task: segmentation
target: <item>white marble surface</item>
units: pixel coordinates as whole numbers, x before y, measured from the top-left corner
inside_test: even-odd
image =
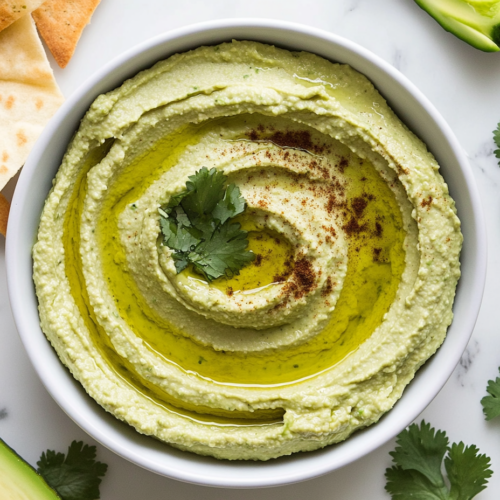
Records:
[[[484,300],[476,327],[466,352],[445,387],[420,417],[447,431],[450,439],[476,445],[492,458],[494,475],[487,490],[476,498],[483,500],[497,499],[500,491],[500,419],[489,423],[484,421],[479,401],[484,396],[487,379],[496,377],[500,359],[500,188],[500,169],[493,154],[492,132],[500,118],[500,54],[485,54],[473,49],[444,31],[411,0],[320,0],[311,3],[301,0],[191,0],[187,2],[168,0],[103,0],[83,35],[74,57],[66,69],[60,70],[51,59],[57,79],[65,95],[69,96],[78,85],[112,58],[141,41],[167,30],[206,20],[231,17],[265,17],[299,22],[327,30],[348,38],[369,49],[396,67],[421,89],[447,120],[469,157],[485,208],[489,241],[489,264]],[[389,499],[384,490],[384,470],[390,463],[388,452],[395,447],[393,440],[357,462],[323,477],[300,484],[264,490],[220,490],[185,484],[155,475],[127,462],[98,444],[98,458],[110,465],[101,488],[101,498],[106,500],[213,499],[243,500],[257,498],[262,500],[301,499]],[[5,269],[5,240],[0,235],[0,436],[34,465],[42,451],[48,448],[64,451],[72,439],[81,439],[88,443],[94,442],[68,418],[52,400],[38,379],[28,360],[12,319],[6,288]],[[16,180],[6,187],[5,194],[11,196]]]

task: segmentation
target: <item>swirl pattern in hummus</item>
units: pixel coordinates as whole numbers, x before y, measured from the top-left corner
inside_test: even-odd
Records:
[[[234,42],[175,55],[134,77],[119,88],[96,98],[69,147],[44,208],[34,252],[34,271],[42,328],[65,364],[100,405],[135,428],[179,448],[220,458],[265,460],[299,451],[313,450],[345,439],[354,431],[375,422],[394,405],[417,370],[441,345],[451,320],[462,238],[454,205],[434,159],[423,144],[397,118],[369,81],[348,66],[335,64],[308,53],[295,53],[252,42]],[[248,207],[238,220],[249,233],[249,247],[258,257],[237,276],[208,283],[189,270],[176,274],[170,249],[161,243],[158,208],[185,188],[187,178],[203,167],[220,169],[239,187]]]

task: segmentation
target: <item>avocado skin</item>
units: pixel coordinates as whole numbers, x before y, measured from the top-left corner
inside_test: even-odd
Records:
[[[414,0],[417,4],[440,24],[444,29],[475,48],[485,52],[496,52],[500,51],[500,14],[489,16],[481,14],[475,10],[471,4],[466,0]]]
[[[25,461],[11,448],[0,438],[0,498],[3,500],[62,500],[55,491],[48,485],[40,474],[30,465]]]

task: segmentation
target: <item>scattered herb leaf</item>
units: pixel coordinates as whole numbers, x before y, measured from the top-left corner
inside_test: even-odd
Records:
[[[209,282],[222,276],[231,277],[238,274],[241,269],[255,258],[254,254],[246,249],[248,245],[247,232],[241,229],[241,225],[230,220],[243,212],[246,204],[239,189],[234,183],[224,188],[228,177],[222,172],[204,167],[187,180],[186,190],[172,197],[168,203],[159,208],[161,230],[164,238],[163,244],[174,250],[173,259],[178,274],[190,264],[193,264],[194,269],[205,276]]]
[[[463,442],[457,443],[453,443],[444,462],[446,470],[451,487],[450,494],[450,498],[467,500],[471,499],[486,488],[487,480],[492,474],[490,467],[490,458],[483,454],[479,456],[479,450],[475,445],[465,446]]]
[[[469,500],[486,488],[487,480],[492,474],[489,457],[479,454],[478,448],[474,446],[465,446],[462,442],[448,446],[449,440],[444,431],[437,431],[423,420],[420,426],[413,424],[398,435],[396,449],[390,453],[393,459],[393,467],[386,469],[386,490],[390,493],[393,500],[404,500],[411,498],[418,500]],[[450,486],[449,488],[441,471],[443,459]]]
[[[488,381],[487,389],[486,389],[489,395],[482,398],[481,403],[483,407],[483,411],[485,415],[486,420],[490,420],[500,415],[500,378],[497,377],[495,381],[491,380]]]
[[[81,442],[73,441],[69,447],[67,455],[50,450],[43,452],[38,463],[38,473],[42,475],[47,483],[56,491],[63,500],[95,500],[100,498],[99,485],[107,470],[107,465],[96,461],[96,446],[85,445]]]
[[[496,128],[493,132],[494,141],[497,147],[497,149],[493,151],[497,159],[499,159],[499,165],[500,163],[500,123],[498,123]]]

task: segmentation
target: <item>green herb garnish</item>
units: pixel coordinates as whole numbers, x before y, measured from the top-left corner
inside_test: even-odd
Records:
[[[482,398],[481,403],[483,407],[483,411],[485,415],[486,420],[490,420],[500,415],[500,378],[496,377],[495,381],[491,380],[488,381],[487,389],[486,389],[489,395]]]
[[[389,454],[393,457],[394,466],[386,470],[386,489],[391,495],[393,500],[404,500],[411,498],[422,500],[469,500],[486,488],[487,480],[492,474],[490,467],[490,458],[485,455],[480,455],[477,446],[465,446],[462,442],[449,446],[449,440],[444,431],[437,431],[423,420],[420,426],[413,424],[397,436],[397,448]],[[442,470],[443,457],[448,480],[443,477]]]
[[[493,131],[493,134],[495,145],[496,143],[497,149],[493,151],[497,159],[499,159],[499,166],[500,164],[500,122],[497,126],[496,130]]]
[[[85,445],[81,442],[73,441],[69,447],[67,455],[50,450],[43,452],[38,463],[38,473],[42,475],[48,485],[54,489],[63,500],[95,500],[100,498],[99,485],[107,470],[107,464],[95,461],[96,453],[96,446]]]
[[[224,188],[228,176],[212,167],[210,171],[204,167],[190,177],[186,184],[186,190],[172,197],[167,204],[159,209],[161,230],[164,238],[163,244],[174,250],[173,257],[177,273],[181,272],[190,264],[210,282],[222,276],[229,278],[238,274],[245,265],[254,260],[255,255],[246,249],[248,245],[247,232],[241,229],[241,224],[230,221],[245,210],[246,204],[237,185],[231,184]]]

